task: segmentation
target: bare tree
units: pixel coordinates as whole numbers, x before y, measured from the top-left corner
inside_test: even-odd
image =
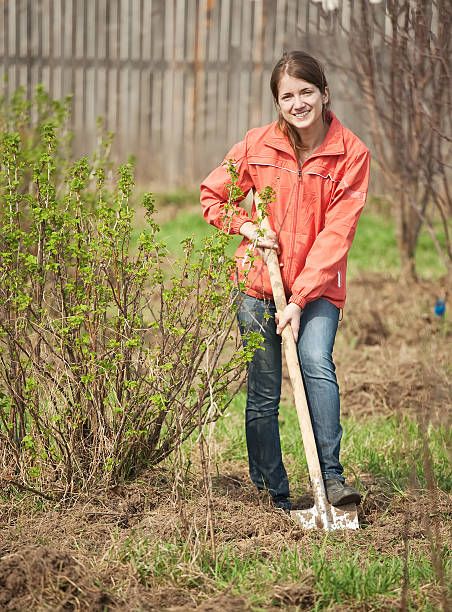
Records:
[[[452,3],[448,0],[387,0],[385,9],[368,0],[360,0],[353,13],[350,28],[346,33],[351,57],[352,74],[364,95],[364,102],[368,116],[375,158],[387,179],[397,218],[398,238],[403,273],[406,278],[416,279],[415,252],[422,226],[427,228],[450,277],[452,266],[452,254],[449,228],[452,209],[452,201],[448,181],[451,166],[446,162],[451,140],[451,49]],[[445,241],[439,239],[438,224],[445,236]]]

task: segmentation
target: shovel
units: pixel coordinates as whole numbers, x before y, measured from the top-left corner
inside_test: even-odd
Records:
[[[340,529],[358,529],[359,525],[356,504],[350,504],[337,507],[333,506],[328,502],[322,475],[308,406],[305,391],[298,354],[291,327],[287,325],[282,332],[282,341],[289,374],[292,386],[297,414],[303,442],[314,499],[314,506],[308,509],[291,511],[290,516],[305,528],[310,529],[318,528],[328,531]],[[282,312],[287,305],[278,258],[276,251],[271,249],[266,249],[266,262],[270,278],[273,295],[278,314]],[[261,226],[265,228],[270,228],[268,220],[264,219]]]

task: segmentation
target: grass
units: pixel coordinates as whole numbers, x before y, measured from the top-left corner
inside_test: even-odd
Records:
[[[261,549],[238,557],[233,547],[225,546],[215,559],[206,548],[193,563],[192,553],[185,543],[161,543],[151,546],[148,540],[127,540],[122,547],[122,561],[131,562],[144,585],[153,584],[170,579],[175,586],[185,589],[199,588],[204,585],[245,597],[254,610],[264,609],[272,599],[271,586],[277,584],[298,585],[298,603],[310,604],[309,609],[324,610],[335,604],[355,604],[373,602],[375,610],[379,600],[388,603],[388,599],[400,597],[400,588],[404,573],[404,559],[397,555],[385,555],[370,547],[364,559],[360,552],[352,551],[347,543],[334,536],[328,536],[323,542],[305,546],[302,551],[296,547],[286,547],[279,556],[268,557]],[[428,600],[422,593],[422,586],[436,581],[435,572],[427,556],[418,554],[409,554],[407,564],[411,591],[415,594],[416,608],[422,601],[428,610]],[[336,540],[333,555],[328,548],[328,539]]]
[[[159,236],[167,245],[173,257],[180,257],[183,252],[182,242],[188,236],[193,237],[196,249],[201,247],[203,239],[219,231],[205,222],[200,212],[183,211],[173,220],[162,224]],[[228,254],[232,257],[241,240],[240,236],[232,236],[228,250]]]

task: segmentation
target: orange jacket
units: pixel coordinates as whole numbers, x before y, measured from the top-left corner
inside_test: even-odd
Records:
[[[278,236],[282,277],[288,299],[303,308],[310,301],[323,297],[340,308],[344,305],[346,294],[346,271],[347,255],[353,239],[358,219],[364,205],[368,187],[370,155],[364,144],[331,113],[331,124],[322,145],[299,167],[291,145],[275,123],[250,130],[243,140],[231,149],[224,160],[233,159],[238,172],[238,183],[245,194],[271,186],[276,194],[276,199],[269,207],[268,213],[270,224]],[[205,219],[218,228],[233,234],[239,233],[241,225],[247,221],[256,221],[256,211],[253,203],[251,217],[236,203],[231,209],[226,206],[228,196],[226,187],[231,180],[223,164],[210,173],[201,186],[201,202]],[[272,299],[272,292],[267,269],[261,258],[255,254],[251,270],[245,253],[250,242],[244,238],[236,253],[238,278],[245,281],[247,294],[255,297]]]

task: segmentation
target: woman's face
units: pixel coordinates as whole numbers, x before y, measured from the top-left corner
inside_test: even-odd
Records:
[[[328,102],[328,90],[326,89],[324,94],[313,84],[298,78],[292,77],[284,73],[279,83],[278,96],[278,102],[282,115],[287,122],[302,131],[323,123],[322,112],[322,106]]]

